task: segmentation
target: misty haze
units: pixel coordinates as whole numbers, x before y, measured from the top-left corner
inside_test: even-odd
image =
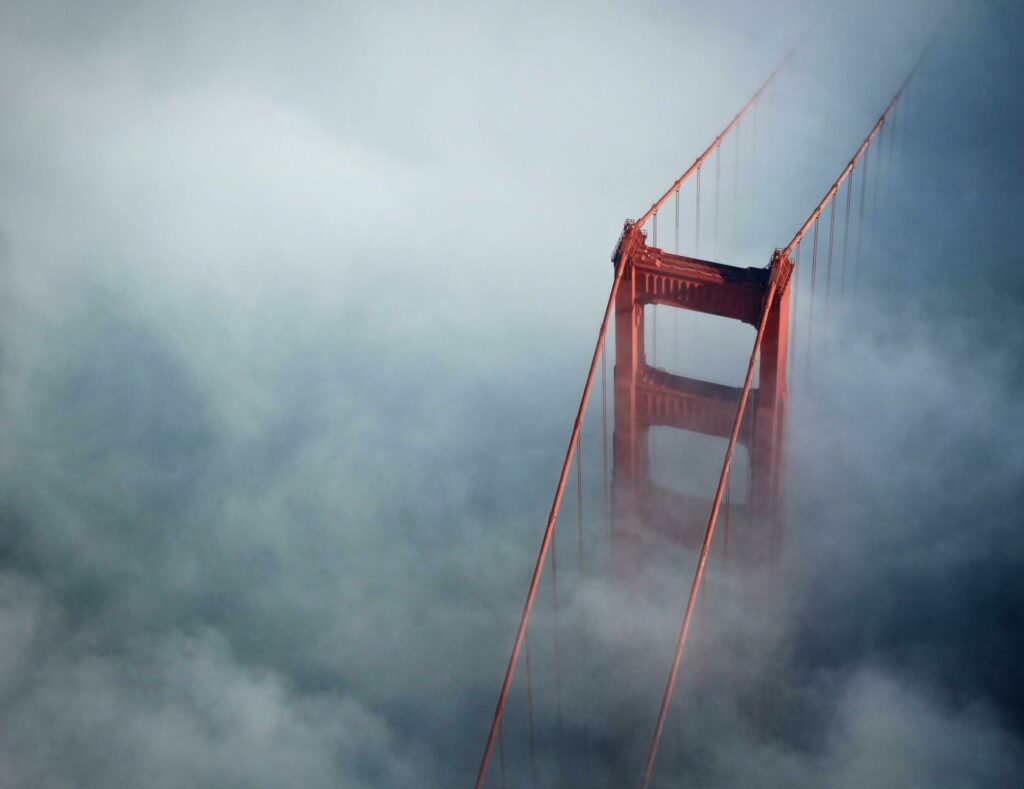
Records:
[[[1024,4],[1010,0],[737,0],[624,3],[91,2],[2,0],[0,21],[0,789],[493,787],[1024,787]],[[539,550],[543,559],[527,624],[522,619]]]

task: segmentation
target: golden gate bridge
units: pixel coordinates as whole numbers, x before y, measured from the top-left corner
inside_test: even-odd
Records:
[[[789,242],[773,251],[764,268],[741,267],[700,258],[701,226],[710,213],[716,240],[720,229],[723,160],[729,140],[736,158],[744,122],[753,116],[755,146],[757,106],[800,49],[798,42],[711,143],[637,221],[626,221],[612,256],[614,274],[580,400],[475,781],[476,789],[486,786],[495,749],[501,766],[493,785],[508,786],[504,729],[506,709],[521,657],[526,657],[526,720],[531,782],[537,786],[534,676],[528,633],[545,569],[550,564],[558,741],[562,740],[562,664],[558,620],[559,597],[556,528],[566,489],[575,469],[579,577],[584,569],[583,469],[579,448],[587,408],[598,377],[601,391],[602,501],[610,537],[613,576],[627,581],[648,563],[653,534],[699,550],[661,699],[651,721],[649,744],[636,782],[645,789],[653,779],[667,720],[720,518],[725,530],[723,550],[729,551],[729,513],[744,510],[746,531],[732,534],[732,550],[750,565],[771,565],[778,560],[782,536],[788,399],[798,342],[803,352],[803,378],[809,378],[816,348],[824,347],[830,307],[858,279],[866,217],[877,213],[878,185],[894,149],[897,112],[925,56],[923,52],[852,156]],[[739,321],[757,329],[741,387],[677,375],[648,362],[647,328],[653,332],[653,356],[657,354],[657,319],[647,321],[644,309],[661,307]],[[686,495],[657,486],[651,476],[651,430],[666,428],[725,439],[724,457],[711,499]],[[744,504],[731,502],[731,475],[737,446],[745,448],[750,471]],[[609,462],[607,334],[614,325],[613,429]],[[681,254],[681,203],[693,204],[692,256]],[[659,217],[664,231],[665,216],[672,221],[672,251],[659,245]],[[705,181],[702,210],[702,176],[707,168],[714,182]],[[801,288],[806,291],[804,311],[798,309]],[[560,770],[560,784],[573,781]]]

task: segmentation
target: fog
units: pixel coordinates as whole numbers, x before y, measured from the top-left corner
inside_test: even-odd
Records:
[[[754,571],[716,556],[696,636],[674,702],[655,786],[1009,786],[1024,775],[1024,683],[1020,682],[1024,487],[1024,286],[1020,197],[1024,11],[1015,3],[670,3],[666,4],[207,4],[7,2],[0,9],[0,600],[0,782],[6,787],[443,787],[469,785],[479,760],[613,271],[609,258],[625,218],[640,216],[724,126],[813,20],[814,25],[758,121],[757,152],[743,148],[742,193],[724,186],[722,232],[701,251],[735,265],[763,266],[792,236],[848,160],[934,32],[936,40],[911,92],[860,268],[809,367],[799,333],[792,389],[785,549],[778,567]],[[536,750],[530,759],[522,665],[503,732],[507,785],[623,786],[638,781],[695,561],[687,548],[665,545],[632,591],[609,584],[597,400],[583,431],[585,572],[577,570],[575,490],[570,491],[559,532],[561,687],[555,692],[550,576],[531,633]],[[754,336],[751,328],[683,347],[686,369],[725,377]]]

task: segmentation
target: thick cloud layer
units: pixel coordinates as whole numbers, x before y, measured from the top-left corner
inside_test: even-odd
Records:
[[[793,42],[811,10],[821,18],[760,119],[757,154],[742,148],[748,189],[722,211],[736,221],[707,254],[757,266],[790,237],[853,150],[936,26],[938,42],[911,94],[856,288],[850,287],[810,368],[797,352],[785,559],[769,579],[717,561],[671,718],[657,778],[710,786],[1011,786],[1023,771],[1024,688],[1015,669],[1021,652],[1024,280],[1021,266],[1021,11],[1013,4],[851,4],[826,11],[799,1],[770,8],[737,1],[670,6],[273,5],[9,3],[0,13],[0,172],[0,524],[0,770],[3,786],[465,786],[476,767],[611,272],[608,257],[623,218],[638,215],[718,130]],[[637,589],[608,586],[601,490],[600,426],[593,412],[584,434],[586,580],[576,570],[575,502],[568,501],[560,535],[562,693],[554,691],[554,621],[547,584],[532,637],[535,773],[544,784],[617,786],[637,780],[694,561],[684,548],[664,547]],[[504,743],[509,785],[531,783],[524,674],[514,685]],[[752,335],[740,333],[684,350],[685,364],[720,375]]]

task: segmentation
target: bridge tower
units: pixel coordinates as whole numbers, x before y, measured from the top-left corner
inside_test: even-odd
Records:
[[[758,326],[773,270],[781,264],[777,256],[767,268],[742,268],[670,253],[646,244],[645,233],[628,223],[613,261],[625,268],[615,302],[613,489],[617,564],[621,573],[639,560],[652,536],[658,534],[688,545],[700,544],[711,503],[657,487],[651,479],[648,440],[651,427],[662,426],[728,439],[742,389],[673,374],[647,364],[644,347],[644,306],[659,305],[709,314]],[[786,371],[790,288],[784,288],[769,309],[760,358],[757,385],[751,396],[739,437],[750,459],[751,479],[743,522],[757,533],[743,535],[737,545],[741,553],[763,557],[775,554],[779,539],[779,507],[782,490],[783,446],[787,409]]]

